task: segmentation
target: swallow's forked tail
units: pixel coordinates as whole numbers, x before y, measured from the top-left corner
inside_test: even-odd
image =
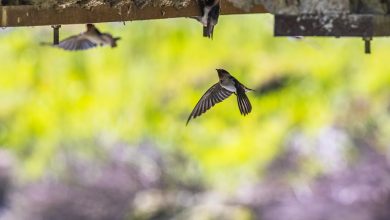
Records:
[[[208,26],[203,26],[203,36],[206,37],[207,37],[212,39],[213,37],[213,32],[214,26],[212,25],[206,25]]]
[[[117,41],[122,39],[120,38],[122,37],[116,37],[112,39],[111,47],[117,47]]]
[[[256,90],[254,89],[250,89],[252,88],[245,87],[246,92],[251,91],[252,92],[256,92]]]

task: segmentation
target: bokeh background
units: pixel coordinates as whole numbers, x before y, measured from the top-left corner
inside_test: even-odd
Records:
[[[214,34],[214,40],[203,38],[201,25],[192,19],[175,19],[106,24],[97,24],[101,30],[122,38],[117,48],[100,48],[77,53],[41,46],[39,42],[52,41],[52,32],[50,27],[0,29],[0,219],[25,219],[50,220],[65,219],[259,219],[311,219],[375,219],[390,219],[390,167],[388,163],[390,126],[390,66],[386,59],[390,56],[390,42],[386,39],[374,39],[373,55],[364,55],[362,39],[273,38],[273,17],[269,15],[236,15],[221,17]],[[253,112],[245,117],[240,116],[234,96],[219,104],[202,116],[185,125],[187,118],[195,104],[207,89],[217,81],[216,67],[226,69],[247,86],[258,91],[248,94],[253,106]],[[61,27],[61,38],[84,31],[83,24]]]

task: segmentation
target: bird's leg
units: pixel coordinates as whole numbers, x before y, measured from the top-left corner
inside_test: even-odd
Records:
[[[59,43],[59,30],[61,26],[62,25],[54,25],[50,26],[53,28],[53,45],[58,45]]]

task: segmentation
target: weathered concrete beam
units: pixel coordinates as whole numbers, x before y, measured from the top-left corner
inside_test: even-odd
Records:
[[[309,15],[294,16],[288,15],[275,15],[275,36],[322,36],[345,37],[381,37],[390,36],[390,15],[355,15],[333,16]]]
[[[348,13],[350,12],[350,0],[259,0],[265,7],[269,11],[274,14],[292,15],[305,14],[314,14],[318,13],[323,14]]]
[[[68,8],[62,10],[46,9],[37,9],[32,6],[0,6],[0,27],[36,26],[71,24],[96,23],[109,22],[117,22],[139,20],[160,19],[195,16],[201,14],[197,5],[194,0],[189,6],[181,9],[177,9],[173,7],[166,7],[164,8],[149,6],[139,9],[135,7],[130,7],[114,8],[107,6],[99,6],[95,7],[91,10],[76,7]],[[249,11],[245,11],[234,6],[229,1],[222,0],[221,5],[221,14],[236,14],[259,13],[267,13],[266,9],[260,5],[253,6]]]
[[[382,14],[380,15],[388,14],[390,10],[390,0],[256,0],[261,2],[270,13],[277,14],[288,15],[311,14],[378,14]]]

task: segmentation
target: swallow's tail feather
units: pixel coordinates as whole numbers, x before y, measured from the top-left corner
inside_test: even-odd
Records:
[[[113,38],[111,43],[111,47],[117,47],[117,41],[122,39],[120,38],[122,37],[116,37],[114,38]]]
[[[250,89],[252,88],[245,87],[246,92],[249,91],[256,92],[256,90],[254,89]]]
[[[237,90],[237,100],[240,112],[244,116],[248,114],[252,111],[252,107],[250,102],[247,96],[246,96],[244,88]]]
[[[212,25],[206,25],[208,26],[204,26],[203,29],[203,36],[205,37],[212,38],[213,34],[213,29],[214,29]]]

